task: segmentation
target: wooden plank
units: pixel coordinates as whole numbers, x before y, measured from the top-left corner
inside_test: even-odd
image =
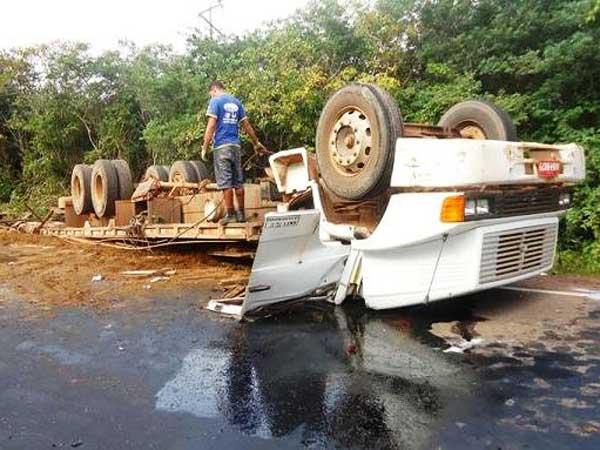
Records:
[[[181,222],[181,203],[179,199],[175,198],[155,198],[148,201],[148,216],[150,223],[165,223],[169,224]]]

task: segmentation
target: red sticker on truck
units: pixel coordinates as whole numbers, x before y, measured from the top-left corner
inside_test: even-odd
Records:
[[[537,164],[537,172],[539,177],[548,179],[555,178],[561,173],[561,165],[560,161],[556,161],[550,160],[552,161],[539,161]]]

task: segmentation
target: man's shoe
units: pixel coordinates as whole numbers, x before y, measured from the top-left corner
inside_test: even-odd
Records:
[[[227,225],[227,224],[236,222],[236,217],[232,214],[226,214],[219,222],[220,225]]]
[[[242,210],[236,210],[235,216],[236,215],[237,222],[242,223],[246,222],[245,215],[244,211]]]

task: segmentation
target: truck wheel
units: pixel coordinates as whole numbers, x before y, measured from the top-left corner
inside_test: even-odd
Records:
[[[130,169],[128,163],[124,160],[111,160],[112,163],[117,173],[117,176],[119,188],[119,200],[130,200],[133,193],[133,181]]]
[[[71,193],[73,206],[74,210],[77,215],[87,214],[93,210],[91,192],[91,187],[92,169],[90,166],[83,164],[78,164],[73,169],[71,179]]]
[[[380,178],[380,185],[375,188],[375,192],[381,192],[389,186],[390,179],[393,167],[393,163],[395,155],[395,147],[397,138],[402,136],[404,134],[403,125],[403,121],[400,110],[396,102],[388,92],[382,88],[374,84],[370,84],[369,87],[383,102],[386,106],[387,110],[390,115],[390,119],[389,123],[392,136],[395,136],[392,144],[391,161],[388,168],[390,172]]]
[[[377,86],[366,84],[352,84],[337,91],[329,99],[320,116],[316,138],[316,154],[320,175],[327,188],[340,197],[350,200],[359,200],[377,195],[388,187],[393,165],[396,139],[402,135],[402,121],[399,109],[389,94]]]
[[[189,161],[177,161],[170,167],[169,177],[169,181],[174,182],[187,182],[196,183],[199,181],[197,171],[193,164]]]
[[[198,183],[199,182],[203,180],[209,178],[210,175],[208,170],[204,162],[202,161],[189,161],[194,167],[195,170],[197,174],[198,179]]]
[[[453,128],[457,129],[463,138],[496,140],[509,141],[516,141],[518,140],[515,126],[507,112],[499,107],[489,102],[481,100],[471,100],[456,104],[447,111],[439,121],[438,126]]]
[[[144,181],[152,179],[159,181],[163,181],[165,182],[169,180],[169,173],[168,166],[160,165],[152,165],[146,169],[143,179]]]
[[[114,214],[115,210],[115,202],[119,197],[119,185],[117,172],[111,160],[97,160],[93,166],[91,180],[91,190],[93,207],[95,212],[98,217],[108,217]]]

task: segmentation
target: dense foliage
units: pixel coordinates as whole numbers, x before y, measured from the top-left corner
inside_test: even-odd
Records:
[[[577,192],[577,206],[569,213],[561,237],[563,264],[585,270],[600,270],[600,246],[596,243],[600,233],[600,134],[600,0],[385,0],[344,4],[329,0],[316,2],[288,19],[242,37],[211,40],[199,33],[190,34],[186,53],[178,54],[166,47],[137,48],[127,43],[118,51],[93,56],[86,44],[64,43],[0,52],[0,203],[15,211],[25,200],[42,205],[67,188],[71,167],[80,160],[91,161],[103,157],[127,159],[138,175],[151,162],[167,163],[182,158],[197,157],[205,123],[206,87],[212,78],[222,79],[242,98],[263,141],[273,150],[313,144],[316,121],[327,96],[335,89],[354,80],[376,82],[387,88],[396,97],[406,120],[435,122],[447,107],[466,98],[481,97],[495,101],[511,112],[523,140],[554,142],[574,141],[584,145],[588,152],[588,180]]]

